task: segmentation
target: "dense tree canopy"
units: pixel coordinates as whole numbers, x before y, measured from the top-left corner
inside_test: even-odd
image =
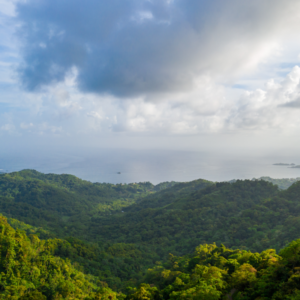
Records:
[[[281,190],[269,180],[251,180],[215,183],[200,179],[185,183],[166,182],[155,186],[148,182],[123,185],[104,184],[87,182],[70,175],[43,174],[32,170],[0,175],[0,247],[0,299],[87,299],[217,299],[254,300],[279,299],[300,300],[300,242],[299,238],[300,226],[300,182],[296,182],[286,190]]]
[[[193,254],[178,257],[171,254],[166,262],[158,263],[148,270],[139,286],[132,286],[127,289],[127,295],[112,291],[105,282],[101,282],[97,277],[85,274],[78,270],[80,265],[72,265],[69,259],[63,259],[57,255],[64,255],[71,256],[69,252],[75,249],[81,252],[81,256],[92,258],[97,250],[92,248],[89,253],[85,247],[80,247],[80,241],[73,241],[73,247],[65,241],[55,239],[41,240],[35,235],[27,236],[24,231],[15,230],[9,225],[4,217],[0,217],[0,243],[1,247],[0,258],[0,299],[35,299],[40,300],[69,299],[102,300],[123,299],[131,300],[146,299],[191,299],[216,300],[227,299],[246,300],[265,299],[298,300],[300,295],[300,272],[300,239],[293,241],[277,255],[275,249],[269,249],[259,253],[236,249],[227,249],[222,243],[219,247],[215,244],[203,244],[197,247]],[[115,245],[110,250],[113,254],[117,253],[124,256],[135,256],[135,247],[122,247]]]
[[[300,275],[300,241],[299,239],[292,242],[277,255],[275,249],[269,249],[259,253],[254,253],[244,250],[231,250],[222,245],[218,247],[214,244],[206,244],[198,246],[193,255],[178,257],[170,255],[169,260],[163,265],[157,266],[149,270],[145,278],[145,283],[140,284],[138,288],[131,289],[127,299],[194,299],[213,300],[224,299],[247,300],[265,300],[269,299],[292,300],[300,299],[300,285],[299,281]]]
[[[29,224],[49,229],[57,235],[62,236],[74,235],[83,237],[86,235],[87,223],[91,217],[101,217],[121,212],[123,208],[130,205],[145,196],[171,186],[175,185],[175,182],[167,182],[154,186],[150,182],[127,184],[123,184],[93,183],[82,180],[72,175],[43,174],[33,170],[23,170],[23,171],[5,174],[0,174],[0,212],[9,217],[15,218]]]
[[[70,261],[52,255],[51,250],[54,246],[52,240],[42,241],[35,235],[27,237],[25,233],[19,230],[15,230],[9,225],[4,217],[0,217],[0,243],[1,247],[0,268],[1,272],[0,279],[0,299],[50,299],[116,299],[118,294],[98,283],[96,279],[77,270],[71,265]]]

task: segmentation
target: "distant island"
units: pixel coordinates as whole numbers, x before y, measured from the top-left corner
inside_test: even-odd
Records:
[[[300,165],[297,165],[293,163],[289,164],[290,163],[276,163],[272,165],[281,166],[286,166],[290,168],[300,168]]]
[[[294,163],[288,164],[290,163],[275,163],[272,165],[283,166],[295,166],[295,164]]]

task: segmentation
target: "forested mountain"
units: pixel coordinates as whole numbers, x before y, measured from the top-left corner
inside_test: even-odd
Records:
[[[64,245],[68,244],[68,250],[55,252],[62,256],[66,255],[73,261],[79,262],[85,271],[92,274],[109,283],[111,287],[118,288],[123,287],[129,281],[133,283],[139,280],[147,268],[153,265],[160,257],[157,253],[145,245],[129,243],[111,243],[100,237],[98,238],[88,233],[92,218],[98,219],[106,216],[122,215],[121,209],[130,204],[140,200],[145,196],[161,192],[169,187],[175,186],[175,182],[165,182],[155,186],[148,182],[124,185],[102,184],[97,183],[93,184],[71,175],[42,174],[33,170],[24,170],[24,171],[7,174],[0,176],[0,212],[9,218],[9,222],[13,227],[24,230],[29,234],[35,233],[41,238],[66,238]],[[202,188],[213,183],[203,180],[199,180],[194,182],[182,184],[173,191],[181,191],[187,188],[196,189]],[[78,239],[78,238],[93,242],[91,245]],[[18,219],[26,223],[19,222]]]
[[[16,299],[25,300],[34,299],[38,300],[57,299],[115,299],[118,295],[103,284],[95,277],[83,273],[79,271],[68,261],[53,255],[53,248],[55,250],[57,241],[53,240],[42,241],[35,235],[28,236],[23,232],[19,230],[14,230],[7,222],[5,218],[0,217],[0,243],[1,247],[0,268],[1,272],[0,279],[0,299]]]
[[[68,259],[63,259],[58,256],[72,257],[76,251],[82,255],[93,256],[95,249],[90,248],[91,252],[83,252],[87,249],[74,246],[63,240],[53,239],[41,240],[35,235],[26,236],[23,231],[15,230],[9,225],[4,217],[0,217],[0,243],[1,247],[0,256],[0,266],[1,270],[0,283],[0,299],[29,300],[68,300],[72,299],[99,300],[112,300],[116,299],[135,300],[193,299],[208,300],[232,299],[239,300],[277,299],[284,300],[299,300],[300,256],[300,240],[293,241],[278,254],[272,248],[259,253],[236,249],[228,249],[222,244],[218,247],[214,244],[197,246],[193,254],[178,257],[170,254],[168,260],[163,263],[158,262],[141,278],[143,282],[137,286],[129,286],[125,294],[111,290],[106,283],[93,276],[82,273],[80,264],[71,264]],[[125,250],[130,253],[130,248]]]
[[[174,202],[179,199],[183,199],[193,192],[206,188],[215,184],[212,182],[201,179],[195,180],[190,182],[178,183],[171,187],[161,190],[159,193],[151,194],[144,198],[142,198],[136,201],[135,205],[131,205],[125,208],[124,207],[124,211],[129,212],[140,211],[138,210],[149,208],[158,208],[163,207]]]
[[[254,251],[261,251],[269,247],[279,250],[289,242],[299,237],[300,227],[300,182],[296,183],[286,190],[280,192],[277,187],[265,181],[246,181],[232,183],[218,183],[178,198],[174,197],[174,201],[164,207],[152,208],[144,208],[143,202],[147,203],[148,197],[128,208],[128,212],[121,216],[115,216],[103,219],[91,219],[92,225],[89,229],[91,236],[100,236],[113,242],[120,242],[124,241],[152,245],[160,254],[164,248],[177,255],[190,252],[199,243],[223,243],[228,247],[248,249]]]
[[[65,174],[61,175],[49,174],[43,174],[33,170],[24,170],[24,171],[5,174],[0,174],[0,212],[9,217],[13,217],[32,225],[39,226],[50,229],[60,236],[72,235],[83,236],[88,228],[86,224],[91,217],[99,217],[113,214],[120,211],[125,207],[136,202],[136,200],[171,186],[175,185],[175,182],[167,182],[154,186],[150,182],[127,184],[108,184],[93,183],[82,180],[74,176]]]
[[[157,200],[157,207],[149,207],[149,202],[153,202],[155,195],[146,197],[139,202],[127,208],[123,215],[117,215],[110,218],[92,218],[88,233],[92,237],[101,237],[112,242],[125,242],[146,244],[156,248],[157,253],[163,253],[165,249],[179,255],[193,251],[194,247],[201,243],[223,243],[227,246],[234,247],[244,247],[251,250],[260,251],[268,246],[273,236],[274,223],[272,219],[275,215],[280,229],[285,219],[295,213],[294,209],[285,214],[280,212],[282,218],[278,219],[278,209],[282,209],[282,205],[278,207],[271,205],[279,197],[285,197],[284,192],[280,192],[276,186],[264,181],[254,181],[246,180],[233,183],[217,183],[202,189],[173,195],[166,190],[157,194],[157,199],[162,192],[166,197],[164,202],[169,204],[161,207],[161,202]],[[289,240],[285,238],[273,241],[273,247],[280,248]]]
[[[265,177],[261,177],[258,179],[252,179],[255,180],[262,180],[270,182],[274,184],[274,185],[278,185],[279,189],[281,189],[283,190],[288,188],[293,184],[298,181],[300,181],[300,177],[294,178],[286,178],[276,179],[269,177],[263,176]]]
[[[33,235],[45,240],[51,241],[51,254],[65,259],[69,259],[72,263],[76,265],[76,268],[83,272],[97,277],[101,282],[105,282],[112,288],[116,290],[123,289],[128,286],[135,286],[145,274],[147,268],[152,267],[159,258],[157,254],[147,247],[140,245],[121,243],[112,244],[108,243],[103,244],[86,242],[74,237],[69,237],[65,239],[58,239],[54,234],[47,231],[42,228],[38,228],[27,224],[16,219],[8,218],[7,221],[15,230],[24,231],[29,236]],[[0,220],[3,220],[3,216],[0,216]]]
[[[166,183],[154,186],[150,183],[119,185],[92,183],[81,180],[71,175],[43,174],[32,170],[0,175],[0,211],[6,216],[15,218],[32,225],[46,229],[56,237],[74,237],[95,243],[101,247],[111,244],[130,244],[151,249],[149,260],[144,257],[145,265],[149,265],[151,259],[165,259],[167,251],[179,255],[192,252],[197,245],[203,243],[222,243],[229,247],[237,248],[241,247],[254,251],[261,251],[266,248],[273,247],[279,250],[290,241],[297,238],[300,226],[296,220],[298,211],[298,198],[287,196],[290,191],[300,186],[296,183],[286,191],[280,191],[278,187],[264,180],[248,180],[231,183],[215,183],[200,179],[186,183]]]
[[[0,175],[0,212],[9,219],[7,225],[5,217],[0,217],[2,236],[1,249],[14,249],[1,252],[0,299],[117,299],[222,299],[299,299],[298,267],[300,271],[300,242],[296,241],[287,246],[291,241],[300,237],[300,181],[282,191],[268,180],[248,180],[231,182],[215,183],[200,179],[185,183],[168,182],[155,186],[148,182],[122,185],[91,183],[69,175],[42,174],[32,170]],[[54,272],[54,282],[40,274],[33,278],[25,273],[36,268],[42,272]],[[9,253],[20,253],[11,255],[14,269],[7,268]],[[79,277],[80,284],[77,293],[73,279]],[[55,272],[48,268],[48,261],[53,261]],[[116,291],[122,290],[127,296],[110,291],[107,286]],[[278,255],[274,252],[284,248]],[[31,253],[26,261],[27,253]],[[68,273],[62,268],[68,268]]]

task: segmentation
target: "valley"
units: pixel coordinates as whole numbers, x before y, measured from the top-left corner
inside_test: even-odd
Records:
[[[250,265],[255,269],[256,279],[258,270],[268,271],[274,260],[282,262],[277,253],[281,254],[299,239],[300,225],[300,182],[291,183],[289,179],[277,180],[282,186],[274,185],[276,179],[237,180],[233,182],[213,182],[201,179],[190,182],[165,182],[154,186],[149,182],[126,184],[91,183],[70,175],[43,174],[33,170],[24,170],[19,172],[0,174],[0,200],[1,224],[10,231],[15,230],[23,236],[24,241],[35,241],[47,249],[49,255],[69,262],[76,271],[91,277],[91,282],[98,281],[98,287],[91,289],[120,299],[183,299],[184,288],[194,289],[192,277],[202,278],[201,284],[208,284],[208,277],[202,272],[213,272],[220,282],[209,283],[209,293],[206,288],[196,288],[198,294],[204,293],[199,299],[219,299],[231,291],[246,291],[251,285],[251,279],[246,285],[240,284],[239,288],[232,283],[234,272],[245,272],[251,277]],[[41,289],[37,290],[48,299],[54,299]],[[244,298],[237,292],[237,299],[257,299],[255,298]],[[138,298],[140,293],[146,293],[148,298]],[[272,260],[267,263],[262,263],[266,259]]]

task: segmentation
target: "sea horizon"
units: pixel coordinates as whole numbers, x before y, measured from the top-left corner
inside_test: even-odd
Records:
[[[293,163],[298,165],[297,156],[265,155],[240,156],[227,154],[226,156],[202,151],[149,150],[111,149],[99,149],[96,151],[89,151],[78,153],[57,152],[27,153],[4,153],[0,154],[0,171],[7,172],[13,172],[25,169],[33,169],[43,173],[70,174],[91,182],[122,183],[143,182],[148,181],[154,184],[167,181],[173,181],[184,182],[199,179],[204,179],[212,181],[227,181],[235,179],[251,179],[266,176],[274,178],[295,178],[300,177],[300,169],[282,165],[273,165],[277,163],[289,164]]]

